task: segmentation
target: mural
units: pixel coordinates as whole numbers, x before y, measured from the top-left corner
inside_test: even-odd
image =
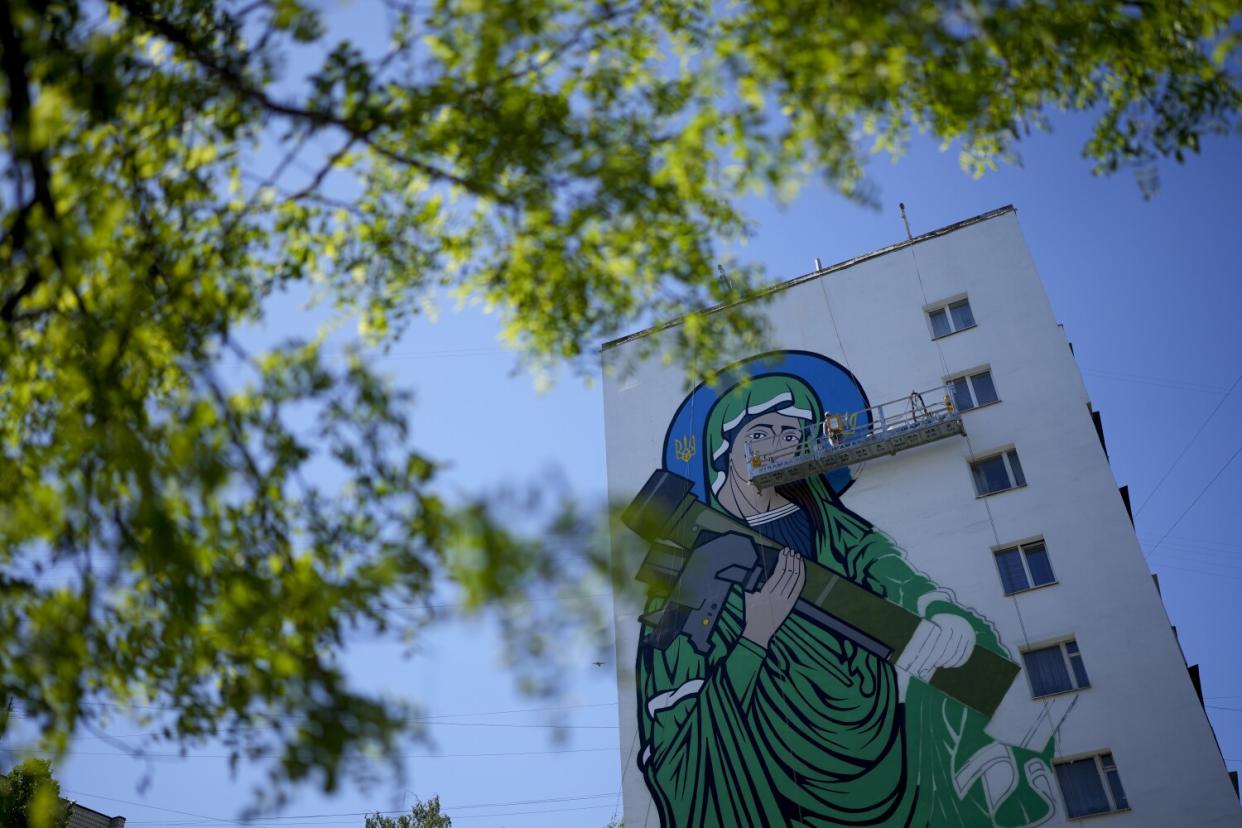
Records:
[[[892,540],[841,501],[852,480],[848,468],[762,491],[749,484],[743,448],[747,441],[762,451],[800,438],[801,429],[831,411],[860,411],[869,403],[855,376],[826,356],[782,350],[734,365],[717,385],[694,388],[672,417],[665,441],[663,461],[623,518],[651,547],[638,578],[650,587],[636,663],[639,766],[663,826],[1032,826],[1051,820],[1057,808],[1049,765],[1055,744],[1016,746],[994,740],[984,728],[1018,671],[990,622],[957,603],[955,595],[913,568]]]

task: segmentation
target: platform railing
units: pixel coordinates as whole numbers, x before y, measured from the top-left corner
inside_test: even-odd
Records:
[[[801,429],[797,440],[771,447],[769,440],[745,441],[745,455],[752,479],[789,466],[824,458],[873,442],[880,442],[929,428],[961,417],[952,397],[951,386],[946,385],[914,392],[906,396],[853,412],[828,412],[819,422],[808,424]],[[914,445],[909,441],[902,441],[904,445]]]

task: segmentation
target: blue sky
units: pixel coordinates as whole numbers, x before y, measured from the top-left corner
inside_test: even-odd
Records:
[[[1139,533],[1189,663],[1200,663],[1208,712],[1230,769],[1242,769],[1242,662],[1235,632],[1242,626],[1242,517],[1236,505],[1242,494],[1242,383],[1225,395],[1242,373],[1238,315],[1242,307],[1242,265],[1236,248],[1242,232],[1242,143],[1237,136],[1205,141],[1203,155],[1161,169],[1162,188],[1152,201],[1144,201],[1131,174],[1095,179],[1079,155],[1090,122],[1084,117],[1064,117],[1052,136],[1036,136],[1023,144],[1024,163],[975,181],[960,172],[955,155],[920,139],[898,164],[878,156],[869,169],[880,190],[882,210],[868,211],[816,186],[784,208],[756,200],[747,205],[758,231],[741,255],[764,264],[773,280],[806,273],[817,256],[827,265],[905,238],[896,203],[904,200],[916,235],[1012,202],[1058,319],[1066,326],[1096,410],[1101,411],[1115,476],[1130,488]],[[403,780],[382,776],[369,792],[352,786],[330,798],[303,789],[273,825],[362,825],[361,811],[402,809],[416,796],[440,795],[455,823],[465,826],[604,826],[618,806],[619,766],[613,664],[596,667],[586,649],[565,676],[562,696],[550,702],[518,695],[495,633],[486,622],[451,621],[420,642],[411,656],[378,642],[355,642],[347,656],[359,684],[400,694],[423,704],[434,745],[412,745]],[[504,482],[535,482],[554,469],[585,499],[602,499],[605,480],[601,389],[568,376],[542,395],[497,343],[495,319],[469,309],[416,323],[383,363],[397,382],[416,390],[415,437],[417,444],[451,463],[447,478],[458,492],[489,490]],[[194,747],[187,756],[132,761],[99,737],[79,740],[58,773],[67,794],[98,810],[127,816],[132,827],[229,823],[264,776],[261,768],[244,767],[232,776],[219,747]],[[274,307],[269,332],[279,338],[306,324],[294,302]],[[117,720],[109,732],[124,738],[137,727]]]

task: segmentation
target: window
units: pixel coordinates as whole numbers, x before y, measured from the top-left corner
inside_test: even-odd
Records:
[[[972,462],[971,468],[977,495],[980,497],[1004,491],[1013,488],[1025,486],[1026,482],[1016,451],[1011,449],[1004,452]]]
[[[1044,541],[1040,540],[995,551],[996,562],[1006,595],[1024,591],[1055,582]]]
[[[959,411],[964,411],[999,401],[989,369],[950,379],[954,402]]]
[[[1030,681],[1034,698],[1064,692],[1088,688],[1090,685],[1080,651],[1075,640],[1069,640],[1053,646],[1023,652],[1023,658]]]
[[[932,326],[933,338],[940,338],[962,330],[974,327],[976,323],[967,299],[961,299],[940,307],[928,310],[928,315]]]
[[[1111,753],[1103,753],[1098,755],[1076,760],[1056,763],[1055,768],[1069,817],[1073,818],[1095,814],[1129,809],[1128,803]]]

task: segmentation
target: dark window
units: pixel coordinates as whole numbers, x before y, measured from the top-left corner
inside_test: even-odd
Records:
[[[1023,653],[1023,659],[1029,675],[1034,697],[1038,697],[1066,691],[1074,689],[1069,674],[1061,647],[1057,646]]]
[[[995,553],[997,563],[1005,593],[1012,594],[1055,582],[1047,552],[1043,541],[1035,541],[1018,546],[1000,550]]]
[[[963,411],[998,401],[998,397],[989,371],[986,370],[950,380],[955,404],[959,410]]]
[[[1010,488],[1012,485],[1001,455],[977,462],[973,467],[977,492],[981,495]]]
[[[1029,676],[1034,698],[1053,694],[1088,688],[1090,684],[1076,642],[1068,641],[1054,646],[1023,652],[1023,659]]]
[[[1055,767],[1069,817],[1073,818],[1129,808],[1111,752],[1100,755],[1072,761],[1057,763]],[[1102,776],[1108,780],[1108,790],[1106,791]]]
[[[1009,451],[973,462],[971,467],[977,494],[983,496],[1027,485],[1016,451]]]
[[[1027,590],[1031,588],[1027,573],[1023,565],[1022,558],[1017,548],[996,552],[996,558],[1005,593],[1011,594]]]
[[[949,305],[948,308],[953,324],[954,330],[962,330],[976,325],[975,320],[969,304],[967,300],[963,300]]]
[[[1100,757],[1101,766],[1108,781],[1111,794],[1112,794],[1115,808],[1120,809],[1128,808],[1128,802],[1125,796],[1117,769],[1111,753],[1104,753]]]
[[[1051,583],[1055,581],[1047,551],[1042,541],[1033,544],[1025,545],[1022,548],[1026,563],[1029,569],[1032,583],[1036,586]]]
[[[1081,653],[1075,641],[1068,641],[1064,646],[1074,674],[1076,684],[1078,688],[1090,687],[1089,680],[1087,676]]]
[[[995,402],[999,399],[994,386],[990,371],[984,371],[970,376],[970,381],[973,387],[975,399],[977,405],[985,405],[989,403]]]
[[[1006,458],[1012,471],[1015,486],[1025,486],[1026,482],[1022,468],[1016,451],[1011,450],[1006,453]]]
[[[968,301],[964,299],[929,311],[928,315],[932,325],[933,338],[940,338],[959,331],[974,327],[976,323]]]
[[[1103,785],[1095,757],[1055,765],[1069,817],[1078,817],[1112,810]]]
[[[958,410],[963,411],[968,410],[974,407],[974,402],[972,397],[967,379],[965,377],[952,380],[952,391],[955,404]]]

